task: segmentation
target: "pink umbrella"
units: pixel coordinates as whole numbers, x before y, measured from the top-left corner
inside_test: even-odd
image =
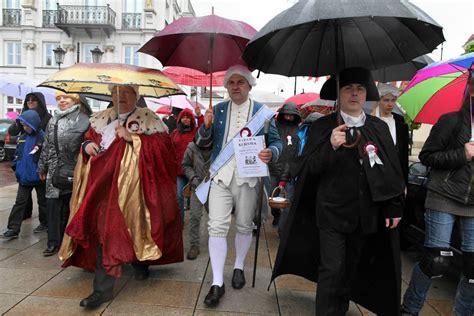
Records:
[[[173,66],[171,67],[166,67],[162,72],[168,77],[178,84],[190,86],[201,87],[208,87],[211,79],[209,74],[204,73],[194,69],[182,67]],[[223,86],[225,71],[221,71],[212,73],[212,86]]]
[[[182,109],[187,109],[194,110],[197,104],[201,109],[205,109],[204,105],[203,105],[198,102],[187,99],[186,96],[182,95],[174,95],[169,97],[155,98],[147,98],[146,102],[150,102],[156,104],[160,106],[166,106],[169,108],[174,107]]]
[[[285,103],[289,102],[293,102],[294,103],[299,107],[305,104],[315,100],[320,99],[320,95],[318,93],[314,93],[310,92],[308,93],[303,93],[295,95],[285,100]]]
[[[19,113],[15,112],[7,112],[5,115],[5,116],[7,119],[16,120],[16,119],[19,115]]]
[[[256,30],[246,23],[239,21],[226,19],[213,14],[208,16],[198,17],[183,17],[176,20],[167,26],[154,37],[141,47],[138,51],[144,53],[151,55],[158,59],[164,66],[180,66],[195,69],[207,74],[211,74],[210,79],[210,93],[211,97],[210,102],[212,102],[212,73],[218,71],[224,71],[236,64],[245,64],[240,57],[250,39],[256,34]]]

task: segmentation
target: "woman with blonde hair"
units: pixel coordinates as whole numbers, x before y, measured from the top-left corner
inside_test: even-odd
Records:
[[[56,254],[60,246],[69,215],[69,203],[71,196],[73,175],[74,169],[83,139],[85,133],[88,129],[89,125],[89,115],[85,113],[90,111],[81,100],[79,94],[67,94],[63,92],[57,92],[56,97],[58,104],[58,110],[55,111],[53,118],[49,122],[45,134],[45,141],[38,165],[38,172],[42,180],[46,180],[46,188],[48,227],[48,238],[47,249],[43,252],[45,256],[50,256]]]

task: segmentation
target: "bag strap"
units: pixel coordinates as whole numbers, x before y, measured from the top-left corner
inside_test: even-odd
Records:
[[[58,123],[59,119],[55,122],[54,129],[54,143],[57,155],[58,161],[60,160],[60,152],[58,144]]]

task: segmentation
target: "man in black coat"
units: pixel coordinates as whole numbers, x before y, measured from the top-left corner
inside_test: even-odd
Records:
[[[288,273],[299,275],[318,282],[316,309],[317,315],[345,315],[352,300],[380,315],[399,315],[400,289],[400,259],[398,233],[396,229],[402,215],[402,199],[405,185],[397,152],[386,123],[377,118],[363,113],[362,107],[366,100],[373,101],[378,100],[378,93],[368,70],[361,68],[347,68],[340,73],[339,107],[340,111],[317,120],[311,127],[309,136],[298,172],[298,178],[293,203],[279,248],[273,278]],[[335,78],[333,77],[322,87],[321,98],[335,100],[337,94]]]

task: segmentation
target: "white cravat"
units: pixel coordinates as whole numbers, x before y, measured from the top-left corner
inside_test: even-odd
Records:
[[[359,127],[364,126],[366,118],[366,116],[364,112],[362,111],[360,115],[356,117],[354,116],[352,116],[342,111],[340,112],[341,116],[348,128],[349,127]]]
[[[114,120],[103,128],[100,132],[101,133],[101,137],[100,148],[103,150],[107,150],[115,139],[116,137],[115,127],[119,125],[119,120]]]

